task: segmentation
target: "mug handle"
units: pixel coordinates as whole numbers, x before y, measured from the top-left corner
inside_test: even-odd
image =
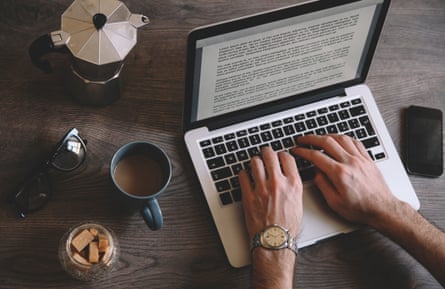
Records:
[[[158,202],[156,198],[152,198],[148,200],[147,201],[144,207],[142,208],[141,213],[144,220],[148,227],[152,230],[159,230],[163,225],[163,218],[161,210]]]

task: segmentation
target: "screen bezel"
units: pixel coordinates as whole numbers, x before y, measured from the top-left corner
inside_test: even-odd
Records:
[[[431,108],[416,106],[410,106],[406,111],[405,122],[406,120],[405,129],[405,150],[406,168],[409,173],[419,175],[431,177],[437,177],[443,174],[443,121],[442,113],[440,110]],[[442,140],[439,151],[433,153],[439,158],[439,165],[429,164],[421,161],[421,158],[415,157],[413,159],[411,151],[415,149],[415,134],[413,131],[414,123],[420,119],[428,119],[439,123],[440,140]]]
[[[198,40],[256,26],[305,14],[335,7],[361,1],[362,0],[340,0],[338,1],[319,1],[296,5],[262,13],[208,26],[197,28],[189,33],[187,41],[187,55],[185,75],[185,96],[183,118],[183,130],[186,131],[199,127],[206,126],[211,130],[235,123],[247,120],[267,114],[273,113],[289,107],[296,106],[309,103],[334,96],[344,95],[344,89],[351,86],[363,83],[367,76],[369,69],[377,44],[390,4],[390,0],[383,0],[377,20],[374,32],[370,39],[368,52],[363,61],[362,71],[357,78],[340,83],[284,98],[276,101],[270,102],[238,111],[228,113],[201,120],[193,120],[192,118],[194,73],[195,69],[195,60],[196,44]]]

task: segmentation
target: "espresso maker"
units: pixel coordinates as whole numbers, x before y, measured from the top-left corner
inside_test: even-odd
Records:
[[[72,61],[69,74],[67,78],[67,90],[79,103],[95,106],[106,106],[120,97],[124,85],[122,74],[125,58],[137,42],[137,29],[149,23],[148,17],[140,14],[132,14],[122,2],[115,0],[75,0],[61,17],[61,29],[41,36],[32,43],[29,49],[30,56],[33,64],[47,73],[51,72],[51,66],[48,60],[43,59],[44,55],[53,52],[65,52],[71,54]]]

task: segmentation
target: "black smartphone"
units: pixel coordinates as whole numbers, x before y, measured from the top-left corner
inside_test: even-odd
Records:
[[[406,109],[405,118],[405,142],[405,164],[409,173],[425,176],[434,177],[442,176],[443,170],[443,153],[442,114],[441,110],[418,106],[411,106]]]

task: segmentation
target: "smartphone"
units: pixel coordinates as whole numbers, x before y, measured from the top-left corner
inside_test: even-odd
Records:
[[[405,163],[408,173],[431,177],[437,177],[443,174],[443,136],[442,129],[443,123],[441,110],[418,106],[411,106],[406,109],[405,118],[405,141]]]

